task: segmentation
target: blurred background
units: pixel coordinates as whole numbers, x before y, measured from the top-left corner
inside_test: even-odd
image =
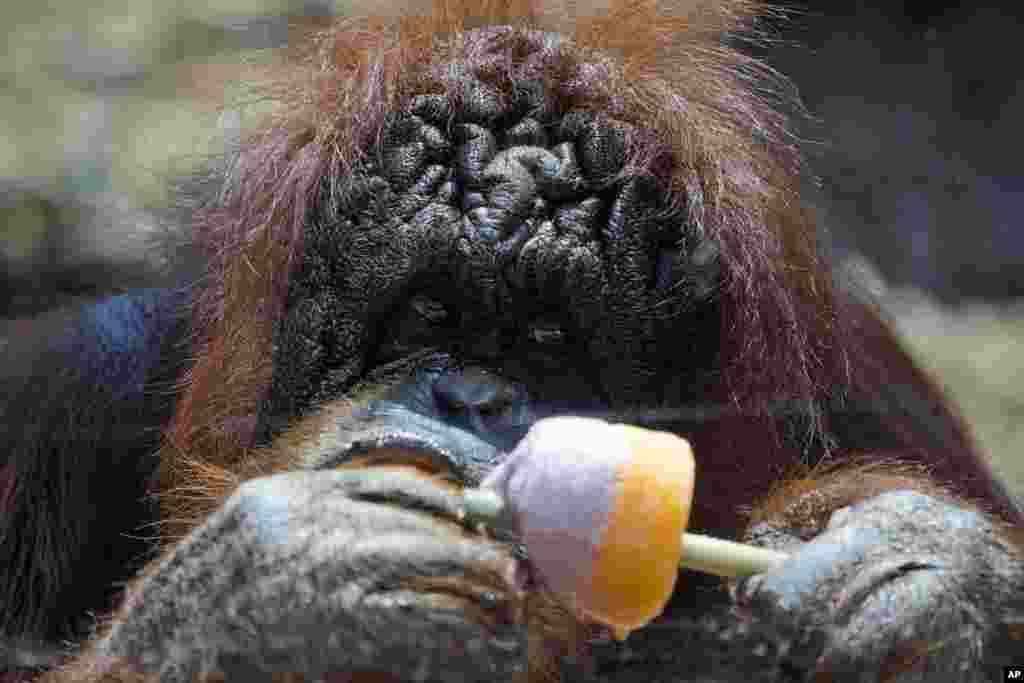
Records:
[[[794,12],[774,24],[777,39],[760,50],[763,57],[795,81],[811,116],[799,130],[818,180],[811,187],[832,252],[844,271],[879,299],[924,365],[932,369],[960,404],[984,450],[1018,493],[1024,495],[1024,180],[1022,168],[1024,105],[1020,57],[1024,10],[1017,1],[969,4],[890,0],[809,0],[785,3]],[[346,2],[327,0],[105,0],[77,3],[40,0],[8,3],[2,11],[0,77],[0,347],[41,312],[154,281],[164,265],[148,240],[157,228],[156,211],[171,200],[168,182],[224,148],[246,124],[246,110],[219,107],[244,72],[243,60],[258,60],[288,38],[290,20],[346,14]]]

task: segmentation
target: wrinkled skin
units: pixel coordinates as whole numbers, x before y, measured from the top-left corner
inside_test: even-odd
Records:
[[[538,681],[551,669],[571,680],[623,681],[992,680],[1024,645],[1013,628],[1024,612],[1024,563],[1008,529],[946,497],[922,494],[908,477],[899,488],[857,501],[812,488],[745,529],[751,541],[793,552],[778,570],[737,584],[733,593],[695,575],[684,576],[664,615],[620,644],[591,625],[574,623],[569,605],[557,605],[530,571],[528,551],[459,522],[458,487],[477,483],[540,417],[559,414],[594,415],[672,430],[692,440],[700,464],[693,528],[737,537],[745,532],[741,509],[768,494],[785,468],[839,454],[876,451],[902,454],[904,432],[887,431],[887,418],[905,408],[908,425],[928,404],[930,389],[909,382],[859,404],[821,395],[796,403],[781,389],[777,429],[730,442],[725,437],[760,423],[719,391],[726,265],[702,223],[699,190],[671,205],[650,175],[628,170],[626,148],[645,133],[612,115],[553,111],[538,80],[523,80],[512,98],[495,97],[484,84],[457,70],[444,76],[460,86],[459,110],[444,95],[418,95],[384,127],[380,149],[322,195],[303,229],[302,244],[272,338],[273,377],[255,415],[229,415],[257,448],[248,455],[280,463],[232,490],[130,588],[114,622],[79,659],[48,675],[47,681],[183,681],[215,671],[243,681],[274,672],[302,673],[311,681],[328,673],[381,672],[409,681]],[[1014,521],[1020,513],[971,451],[917,456]],[[505,28],[473,32],[469,51],[485,49]],[[530,33],[530,48],[559,50],[562,38]],[[44,622],[59,610],[39,600],[22,610]],[[809,428],[823,414],[842,428],[830,433]],[[852,471],[846,490],[856,489],[860,472]],[[40,553],[27,552],[28,576]],[[803,499],[820,514],[801,514]],[[931,435],[927,422],[912,427]]]
[[[187,681],[200,671],[223,670],[230,675],[263,671],[301,671],[316,676],[335,671],[382,670],[402,677],[415,670],[437,678],[442,672],[473,681],[516,671],[525,663],[523,635],[506,595],[514,587],[516,563],[506,548],[460,533],[455,521],[458,496],[409,473],[354,471],[293,472],[246,483],[203,527],[181,545],[133,600],[138,605],[103,645],[103,653],[140,662],[146,670],[159,672],[161,681]],[[433,578],[438,584],[433,590],[417,589],[417,580],[425,587]],[[386,503],[401,499],[408,506]],[[459,575],[458,587],[449,579]]]
[[[997,673],[997,660],[1008,665],[1020,650],[1020,640],[1011,632],[989,626],[1009,617],[1012,622],[1022,602],[1019,589],[1022,575],[1020,564],[983,516],[951,506],[916,492],[894,490],[833,514],[826,530],[807,544],[794,545],[768,523],[751,531],[767,545],[796,548],[793,559],[772,572],[745,580],[735,594],[740,605],[756,614],[768,611],[821,638],[816,665],[822,672],[856,673],[851,680],[883,680],[907,669],[913,672],[898,680],[981,680]],[[982,577],[999,577],[994,582]]]

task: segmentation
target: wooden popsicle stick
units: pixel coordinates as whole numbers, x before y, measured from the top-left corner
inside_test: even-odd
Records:
[[[683,553],[680,563],[681,567],[729,578],[738,578],[766,572],[786,561],[790,557],[786,553],[756,546],[694,533],[686,532],[682,537]]]

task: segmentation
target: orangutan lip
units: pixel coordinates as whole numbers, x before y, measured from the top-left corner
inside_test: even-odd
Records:
[[[408,432],[393,432],[395,433],[372,434],[357,438],[346,451],[340,454],[341,462],[336,462],[334,466],[342,465],[350,461],[358,461],[368,466],[394,464],[411,464],[452,475],[462,481],[461,473],[455,465],[463,459],[419,434]]]
[[[341,467],[348,465],[410,465],[445,474],[466,485],[476,485],[503,455],[496,447],[472,434],[414,412],[399,404],[388,401],[372,401],[361,407],[345,420],[339,420],[338,429],[329,452],[320,457],[314,466],[318,469]]]

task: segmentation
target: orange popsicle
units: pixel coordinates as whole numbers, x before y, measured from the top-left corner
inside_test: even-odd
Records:
[[[538,421],[511,454],[484,481],[480,488],[465,491],[466,514],[482,519],[504,518],[520,537],[539,576],[555,593],[563,595],[587,616],[610,627],[620,639],[661,613],[673,591],[680,566],[724,576],[742,576],[765,571],[787,559],[785,554],[748,545],[686,533],[694,490],[695,462],[689,444],[677,435],[589,418],[557,417]]]

